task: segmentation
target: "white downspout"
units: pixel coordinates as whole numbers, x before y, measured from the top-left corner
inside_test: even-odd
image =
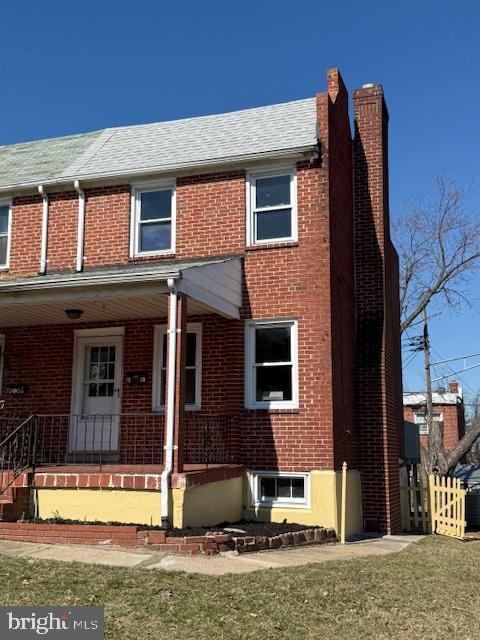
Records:
[[[173,464],[175,403],[176,356],[177,324],[177,293],[174,279],[168,279],[169,296],[168,303],[169,307],[168,340],[167,390],[166,413],[167,418],[164,469],[161,475],[161,518],[162,526],[166,528],[169,524],[169,481],[172,471]]]
[[[42,207],[42,222],[40,266],[39,272],[42,276],[46,273],[47,265],[47,255],[48,233],[48,226],[49,204],[48,194],[45,191],[43,185],[38,185],[38,191],[43,200]]]
[[[74,187],[77,192],[79,197],[78,208],[77,240],[77,246],[76,269],[77,273],[83,271],[84,251],[84,240],[85,218],[85,192],[80,188],[80,184],[79,180],[74,180]]]

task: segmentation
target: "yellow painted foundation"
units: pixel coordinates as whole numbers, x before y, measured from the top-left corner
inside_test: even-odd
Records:
[[[252,519],[264,522],[281,522],[285,521],[310,526],[320,525],[333,528],[339,533],[340,529],[341,507],[341,472],[315,470],[310,472],[310,508],[290,507],[269,507],[247,506],[244,512],[246,519]],[[363,521],[361,503],[361,486],[359,471],[354,470],[347,472],[346,521],[346,536],[363,531]],[[245,505],[251,505],[252,501],[249,483],[245,482]]]
[[[66,519],[108,522],[119,522],[131,524],[161,525],[161,493],[156,491],[149,491],[113,489],[52,489],[37,489],[37,505],[39,518],[45,519],[59,516]]]
[[[170,504],[171,521],[174,527],[212,526],[224,522],[234,522],[243,518],[265,522],[289,522],[312,526],[318,525],[334,528],[339,534],[341,513],[341,472],[316,470],[310,473],[310,508],[286,507],[263,507],[251,506],[250,484],[246,475],[197,486],[183,487],[172,489]],[[161,525],[161,493],[157,491],[110,489],[52,489],[37,489],[38,516],[44,519],[60,516],[65,519],[157,525]],[[360,472],[352,470],[347,473],[346,536],[363,530]]]
[[[172,489],[172,498],[173,526],[178,528],[198,526],[212,526],[224,522],[234,522],[243,518],[243,490],[244,480],[242,476],[192,487]]]

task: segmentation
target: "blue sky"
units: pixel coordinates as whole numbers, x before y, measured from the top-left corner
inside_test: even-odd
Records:
[[[390,141],[391,210],[396,212],[404,201],[419,191],[428,192],[434,174],[452,171],[460,182],[479,181],[479,116],[480,6],[472,1],[423,0],[398,2],[350,1],[338,2],[267,0],[235,2],[206,0],[166,2],[147,0],[83,0],[79,3],[52,0],[18,2],[0,5],[0,49],[2,88],[0,127],[0,145],[109,127],[220,112],[307,97],[325,88],[325,69],[338,65],[350,90],[370,81],[383,83],[391,116]],[[431,332],[435,351],[445,358],[480,351],[477,328],[480,309],[480,287],[473,285],[470,295],[476,306],[455,314],[446,312],[432,321]],[[421,362],[418,356],[405,371],[405,387],[412,389],[421,387]],[[461,377],[472,390],[480,389],[480,368]],[[480,210],[479,191],[471,201]]]

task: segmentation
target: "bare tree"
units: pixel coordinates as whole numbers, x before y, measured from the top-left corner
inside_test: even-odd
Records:
[[[435,178],[435,196],[432,200],[420,195],[406,205],[393,224],[394,240],[400,256],[400,282],[401,328],[402,334],[422,316],[426,317],[426,308],[430,309],[439,303],[452,307],[462,304],[469,304],[467,297],[469,281],[480,266],[480,218],[468,204],[472,189],[459,186],[452,177],[443,175]],[[443,439],[433,423],[431,415],[426,417],[430,424],[428,451],[423,451],[423,465],[427,471],[445,475],[469,451],[480,436],[480,413],[472,420],[469,430],[451,452],[444,451]]]
[[[423,195],[419,195],[405,206],[396,219],[393,225],[394,240],[400,257],[400,279],[401,331],[403,332],[415,322],[427,306],[439,301],[452,307],[467,302],[466,294],[468,282],[480,264],[480,218],[469,208],[469,199],[472,189],[459,186],[453,178],[448,176],[440,176],[435,179],[435,197],[429,200]]]

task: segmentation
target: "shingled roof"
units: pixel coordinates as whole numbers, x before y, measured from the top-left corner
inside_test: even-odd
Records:
[[[77,178],[85,179],[170,170],[253,158],[283,152],[287,153],[314,147],[317,141],[315,98],[227,113],[133,126],[104,129],[96,132],[0,147],[0,189],[64,181]]]

